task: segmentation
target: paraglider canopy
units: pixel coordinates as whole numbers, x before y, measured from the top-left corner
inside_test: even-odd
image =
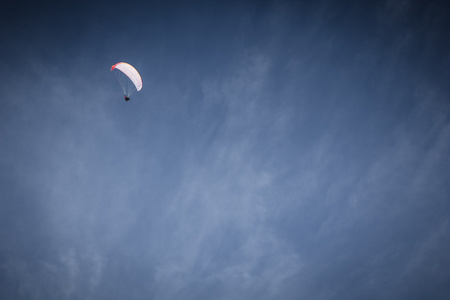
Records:
[[[140,75],[136,69],[131,65],[124,62],[120,62],[112,66],[111,71],[115,71],[117,77],[120,85],[124,93],[126,101],[128,101],[131,94],[142,89],[142,79]]]

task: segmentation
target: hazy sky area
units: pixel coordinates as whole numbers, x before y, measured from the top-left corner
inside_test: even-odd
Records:
[[[70,299],[247,300],[450,299],[450,10],[445,1],[390,0],[386,1],[141,1],[88,1],[3,1],[0,10],[0,299]],[[126,102],[110,66],[121,61],[133,64],[143,77],[143,89]]]

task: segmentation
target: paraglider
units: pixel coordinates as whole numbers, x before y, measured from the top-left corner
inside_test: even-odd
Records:
[[[114,71],[124,94],[125,101],[130,101],[130,95],[136,91],[140,91],[142,88],[142,79],[139,73],[134,67],[127,63],[123,62],[120,62],[112,66],[111,71]]]

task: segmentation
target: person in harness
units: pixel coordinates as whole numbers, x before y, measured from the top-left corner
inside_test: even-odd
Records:
[[[125,101],[129,101],[131,99],[125,95],[125,97],[124,95]]]

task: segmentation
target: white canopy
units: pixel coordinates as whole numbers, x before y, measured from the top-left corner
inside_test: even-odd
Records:
[[[137,91],[140,91],[142,88],[142,79],[140,75],[136,69],[131,65],[127,63],[123,62],[120,62],[112,66],[111,71],[115,69],[117,69],[124,73],[133,83],[135,86]]]

